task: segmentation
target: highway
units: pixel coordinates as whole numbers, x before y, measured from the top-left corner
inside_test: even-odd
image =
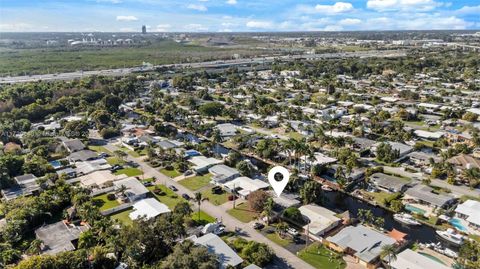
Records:
[[[270,64],[276,60],[281,61],[308,60],[328,59],[335,58],[360,58],[383,57],[402,57],[406,56],[406,51],[402,50],[397,50],[393,51],[370,51],[348,52],[335,53],[315,54],[291,55],[248,58],[243,58],[231,60],[221,60],[202,62],[175,64],[159,65],[147,68],[139,67],[135,67],[112,69],[85,71],[79,71],[62,73],[50,74],[18,76],[8,76],[0,78],[0,84],[9,84],[30,82],[39,81],[70,80],[78,79],[83,77],[96,75],[97,76],[124,76],[134,72],[140,72],[151,71],[160,68],[173,69],[194,68],[223,68],[233,66],[240,66],[257,65]]]

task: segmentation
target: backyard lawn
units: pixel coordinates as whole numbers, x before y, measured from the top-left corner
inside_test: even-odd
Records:
[[[155,185],[159,188],[166,194],[164,195],[158,195],[152,192],[156,188],[153,186],[147,187],[158,200],[166,205],[172,210],[173,210],[176,205],[180,202],[186,200],[174,192],[164,185]]]
[[[181,173],[174,169],[173,170],[161,169],[160,172],[165,175],[169,177],[174,178],[181,175]]]
[[[128,176],[129,177],[138,176],[143,174],[143,173],[140,169],[134,168],[125,168],[123,169],[117,170],[115,173],[115,175],[119,175],[124,174]]]
[[[124,165],[125,162],[122,160],[116,157],[108,157],[106,160],[108,161],[106,162],[112,166],[117,165]]]
[[[193,191],[195,191],[204,187],[208,185],[211,179],[212,174],[205,174],[207,175],[200,176],[196,176],[192,177],[179,181],[180,184]]]
[[[259,216],[259,213],[256,212],[249,208],[249,204],[245,202],[238,205],[237,204],[235,209],[231,209],[227,211],[230,215],[245,223],[251,222]]]
[[[198,225],[204,225],[208,223],[212,223],[216,221],[216,219],[215,218],[200,210],[200,218],[198,212],[198,211],[195,210],[192,214],[192,220],[196,221]]]
[[[103,211],[108,209],[113,208],[121,204],[116,200],[108,200],[107,197],[108,194],[101,194],[103,195],[95,196],[93,199],[95,203],[96,204],[100,206],[100,211]]]
[[[219,194],[213,194],[211,190],[211,188],[208,189],[202,192],[202,197],[206,198],[212,203],[215,205],[220,205],[225,203],[228,202],[228,198],[229,194],[228,193],[224,191],[223,193]]]
[[[306,248],[300,251],[298,255],[301,259],[313,266],[313,267],[321,269],[327,268],[332,269],[342,269],[346,267],[345,261],[341,258],[337,258],[336,255],[340,255],[329,250],[320,243],[316,242]],[[335,258],[330,259],[332,254]]]
[[[139,153],[129,149],[127,147],[121,146],[123,147],[119,147],[120,149],[121,150],[135,158],[140,157],[140,154]]]
[[[110,216],[113,219],[118,220],[122,223],[126,225],[128,225],[132,224],[132,220],[129,218],[129,214],[133,211],[133,209],[129,209],[129,210],[122,211],[118,213],[114,214]]]

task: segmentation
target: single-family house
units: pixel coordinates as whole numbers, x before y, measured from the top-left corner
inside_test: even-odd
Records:
[[[230,181],[229,181],[223,185],[229,192],[234,192],[234,191],[240,196],[245,199],[247,199],[249,194],[255,191],[259,190],[263,190],[267,189],[270,185],[267,183],[263,181],[256,179],[252,179],[248,177],[238,177],[234,179]]]
[[[37,239],[41,240],[42,244],[41,246],[41,250],[43,254],[55,254],[60,252],[69,251],[75,250],[77,245],[78,239],[81,233],[89,229],[89,225],[76,225],[67,223],[63,221],[60,221],[55,223],[43,226],[35,230],[35,234]]]
[[[145,198],[149,192],[149,190],[138,180],[134,178],[130,177],[128,178],[127,178],[116,181],[113,182],[115,190],[118,191],[125,189],[122,193],[129,202],[132,202]]]
[[[234,168],[227,166],[223,164],[213,166],[207,170],[213,175],[211,181],[214,184],[219,185],[217,184],[222,184],[239,176],[240,174],[238,170]]]
[[[222,137],[223,138],[228,138],[234,136],[238,133],[237,128],[238,130],[238,126],[235,125],[230,123],[222,123],[224,124],[219,124],[215,126],[215,129],[217,129]]]
[[[345,253],[355,258],[358,263],[368,268],[376,268],[380,260],[380,254],[384,246],[388,245],[392,245],[396,243],[396,240],[380,232],[362,225],[358,225],[356,226],[349,226],[343,229],[335,235],[326,238],[327,246],[335,251]]]
[[[66,150],[71,153],[79,151],[84,150],[86,147],[82,141],[78,139],[73,139],[69,140],[64,140],[62,143]]]
[[[417,203],[429,206],[434,209],[441,208],[445,208],[450,205],[455,201],[455,198],[447,194],[435,193],[431,187],[421,184],[415,186],[406,190],[404,194],[404,201]]]
[[[135,220],[139,218],[144,217],[148,219],[154,218],[162,214],[170,213],[172,211],[166,205],[160,202],[154,198],[146,198],[148,199],[143,199],[138,201],[133,204],[133,209],[135,210],[130,213],[129,214],[129,218],[133,220]]]
[[[98,154],[96,152],[89,150],[79,150],[81,151],[76,151],[70,154],[67,158],[70,162],[71,163],[73,163],[81,161],[86,161],[93,160],[98,158]]]
[[[408,180],[398,177],[381,173],[375,173],[370,176],[370,182],[378,188],[382,190],[390,193],[397,192],[402,192],[406,189],[409,182]]]
[[[14,177],[15,185],[9,188],[4,189],[1,191],[3,196],[6,201],[11,200],[23,195],[27,196],[35,194],[40,191],[40,186],[37,182],[38,178],[32,174],[26,174],[20,176]]]
[[[187,160],[194,165],[193,166],[192,168],[195,172],[200,173],[205,172],[211,167],[215,165],[223,163],[223,161],[215,158],[208,158],[204,156],[194,156]]]
[[[396,255],[395,259],[392,258],[390,261],[389,267],[393,269],[428,269],[449,269],[450,267],[445,265],[442,263],[438,262],[433,259],[412,250],[408,248]],[[385,257],[385,260],[388,261],[388,257]]]
[[[336,217],[336,213],[323,207],[312,204],[304,205],[299,208],[300,211],[303,216],[309,223],[303,227],[308,232],[310,236],[318,240],[318,238],[323,236],[323,235],[331,230],[341,224],[342,220],[340,218]]]
[[[193,237],[192,240],[195,244],[201,245],[207,248],[208,252],[212,253],[216,255],[220,264],[219,267],[220,269],[233,268],[238,268],[243,263],[243,259],[232,249],[219,237],[211,232],[200,237]]]
[[[480,230],[480,202],[478,201],[472,200],[468,200],[460,204],[456,207],[455,212],[456,216],[465,220],[469,223],[469,226],[475,229]]]

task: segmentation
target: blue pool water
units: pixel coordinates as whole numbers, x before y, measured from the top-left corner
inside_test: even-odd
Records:
[[[62,167],[62,163],[61,165],[60,161],[56,160],[52,161],[49,162],[54,168],[55,169]]]
[[[412,206],[408,204],[406,206],[405,204],[405,209],[410,212],[413,213],[415,213],[423,215],[427,212],[426,211],[422,209]]]
[[[467,228],[463,226],[460,220],[456,218],[453,218],[448,222],[458,230],[463,231],[467,231]]]

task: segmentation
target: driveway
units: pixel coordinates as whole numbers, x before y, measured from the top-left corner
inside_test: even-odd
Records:
[[[271,247],[271,248],[278,257],[269,268],[287,268],[310,269],[314,268],[287,250],[271,241],[259,233],[249,225],[241,222],[227,213],[224,208],[216,206],[205,200],[201,205],[201,210],[202,210],[216,219],[221,220],[228,229],[233,231],[237,227],[241,227],[241,237],[258,242],[264,243]],[[178,193],[185,193],[194,198],[194,193],[177,182],[148,165],[143,159],[143,157],[134,158],[128,154],[127,160],[137,162],[144,173],[146,178],[155,176],[157,184],[172,185],[178,189]],[[108,144],[104,148],[113,152],[119,149],[116,145]]]

